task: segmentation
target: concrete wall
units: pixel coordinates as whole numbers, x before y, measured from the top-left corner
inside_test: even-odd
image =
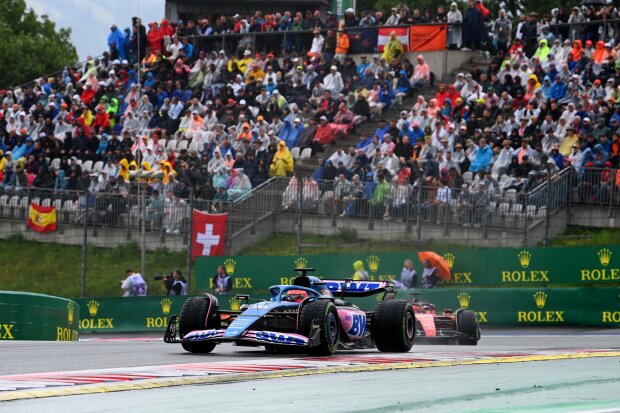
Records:
[[[620,208],[618,207],[609,208],[609,206],[582,205],[578,205],[573,207],[569,224],[573,226],[582,226],[596,228],[620,228]]]
[[[456,225],[448,226],[446,234],[443,224],[422,223],[421,238],[422,242],[426,243],[434,241],[443,242],[448,242],[465,246],[490,247],[514,247],[535,246],[543,241],[545,230],[543,220],[529,227],[526,236],[524,230],[520,229],[523,225],[516,225],[511,229],[488,227],[486,233],[483,229]],[[379,219],[373,220],[371,225],[367,219],[335,218],[334,222],[330,217],[318,216],[304,216],[303,227],[303,233],[328,236],[336,235],[341,230],[355,230],[359,239],[364,240],[395,242],[401,241],[414,242],[418,238],[414,221],[408,231],[406,223],[398,221],[386,221]],[[561,235],[566,230],[566,211],[562,210],[552,216],[550,227],[550,237]],[[294,214],[279,214],[276,232],[290,234],[295,233],[295,225],[296,219]]]
[[[14,235],[21,234],[25,239],[41,242],[50,242],[68,245],[74,245],[81,246],[83,242],[83,227],[77,226],[64,225],[56,232],[42,234],[33,231],[27,228],[25,222],[0,220],[0,239],[6,239]],[[126,243],[131,241],[140,242],[140,233],[137,231],[129,232],[125,229],[111,228],[97,228],[96,231],[89,227],[88,236],[88,244],[100,247],[112,248]],[[165,234],[162,240],[162,234],[158,232],[147,232],[145,241],[146,249],[151,251],[161,247],[165,247],[172,251],[187,251],[187,243],[183,235]]]

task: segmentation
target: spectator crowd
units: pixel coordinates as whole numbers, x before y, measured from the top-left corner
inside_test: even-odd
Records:
[[[328,13],[325,20],[318,12],[222,16],[211,23],[208,19],[143,24],[136,16],[124,31],[112,24],[107,41],[108,49],[102,56],[20,88],[0,91],[0,188],[18,193],[30,187],[58,192],[74,190],[129,196],[143,181],[150,197],[149,204],[180,203],[191,196],[214,202],[214,209],[245,196],[271,176],[292,177],[295,159],[290,151],[308,149],[316,157],[369,120],[379,121],[375,132],[350,148],[338,148],[334,154],[319,160],[319,167],[305,181],[313,196],[332,190],[331,201],[343,216],[355,211],[355,200],[364,198],[387,218],[401,216],[414,184],[432,187],[425,195],[428,204],[457,202],[464,192],[493,196],[509,189],[527,191],[536,187],[546,176],[570,167],[592,190],[585,191],[604,203],[617,177],[610,170],[618,167],[620,106],[615,103],[619,97],[620,65],[615,24],[602,24],[605,20],[618,17],[615,6],[553,11],[541,18],[534,13],[520,16],[515,25],[502,9],[495,20],[481,2],[471,1],[462,13],[455,2],[448,8],[438,7],[436,12],[395,7],[387,17],[380,12],[346,12],[343,21]],[[409,24],[428,22],[457,23],[449,28],[448,46],[482,49],[493,53],[489,67],[459,74],[453,84],[441,84],[432,98],[426,99],[420,91],[432,85],[432,74],[423,54],[409,60],[394,31],[380,55],[370,50],[353,60],[347,28],[364,26]],[[285,37],[265,35],[252,41],[241,35],[224,49],[216,34],[291,31],[311,31]],[[396,119],[385,119],[388,109],[415,95],[415,104]],[[610,171],[590,177],[589,167]],[[292,205],[293,195],[284,194],[283,206]],[[289,194],[293,193],[299,178],[291,178]],[[600,24],[575,25],[582,22],[600,20]],[[179,226],[169,225],[170,232],[180,232]],[[563,21],[574,25],[553,27]]]

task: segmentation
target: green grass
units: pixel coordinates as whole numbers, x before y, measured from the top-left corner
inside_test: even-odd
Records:
[[[433,249],[445,249],[462,248],[461,245],[449,243],[439,243],[439,242],[419,244],[409,241],[376,242],[364,240],[359,240],[354,233],[342,232],[336,236],[332,236],[304,235],[302,243],[302,254],[340,253],[369,252],[377,253],[382,252],[408,252],[422,248]],[[263,241],[242,251],[239,255],[297,255],[297,239],[296,235],[284,234],[275,234]]]
[[[0,268],[0,290],[22,290],[65,297],[79,297],[81,289],[82,257],[81,247],[37,242],[25,240],[20,235],[7,240],[0,241],[0,260],[3,264]],[[118,282],[125,278],[126,269],[140,270],[140,250],[134,242],[111,249],[89,246],[87,261],[87,296],[120,296],[122,292]],[[161,249],[146,254],[146,278],[149,288],[149,295],[160,295],[165,293],[162,283],[153,281],[152,276],[156,273],[168,273],[177,268],[186,269],[186,253],[172,253]]]
[[[583,228],[573,227],[568,229],[563,236],[550,241],[550,246],[594,246],[616,244],[620,241],[620,230],[616,229],[609,229],[595,230]]]
[[[0,290],[21,290],[67,297],[80,297],[82,262],[81,247],[30,241],[24,239],[20,236],[15,236],[7,240],[0,240]],[[110,249],[89,246],[87,261],[87,296],[121,296],[119,281],[124,278],[125,271],[128,267],[140,271],[140,252],[136,243],[130,243]],[[329,237],[310,235],[303,235],[303,254],[367,252],[405,252],[422,248],[433,249],[447,249],[463,247],[458,245],[446,243],[436,243],[420,245],[410,242],[375,242],[359,240],[354,231],[342,231],[337,236]],[[162,283],[151,280],[154,274],[168,273],[177,268],[186,271],[186,252],[169,252],[163,248],[146,254],[146,272],[145,277],[149,287],[149,295],[161,295],[165,293]],[[571,228],[562,236],[549,242],[551,246],[591,246],[616,244],[620,238],[620,230],[607,229],[603,230],[589,230],[577,228]],[[243,251],[240,255],[297,255],[296,235],[277,234]]]

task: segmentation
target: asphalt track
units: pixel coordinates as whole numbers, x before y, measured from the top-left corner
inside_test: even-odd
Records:
[[[277,410],[316,411],[318,402],[321,412],[376,411],[468,412],[517,411],[563,412],[568,411],[608,412],[620,410],[620,329],[485,329],[477,347],[416,345],[407,355],[384,355],[376,351],[346,352],[331,358],[313,360],[299,354],[279,355],[269,354],[261,350],[221,345],[210,355],[193,355],[185,352],[177,345],[165,345],[158,336],[135,336],[131,337],[89,336],[76,343],[22,342],[0,342],[0,400],[12,400],[7,395],[19,395],[20,400],[0,401],[0,412],[45,411],[49,412],[172,411],[188,408],[206,408],[210,411],[250,410],[259,412]],[[21,383],[37,384],[34,377],[43,377],[44,388],[13,391],[8,387],[2,388],[3,377],[10,376]],[[74,371],[72,386],[65,387],[58,375],[67,376],[69,371]],[[99,380],[106,376],[106,382],[79,382],[79,373]],[[108,381],[111,374],[128,376]]]

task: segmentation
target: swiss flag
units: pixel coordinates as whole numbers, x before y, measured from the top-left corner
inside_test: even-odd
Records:
[[[225,251],[226,234],[228,218],[228,214],[210,214],[195,210],[193,210],[192,241],[192,258],[200,256],[223,256]]]

